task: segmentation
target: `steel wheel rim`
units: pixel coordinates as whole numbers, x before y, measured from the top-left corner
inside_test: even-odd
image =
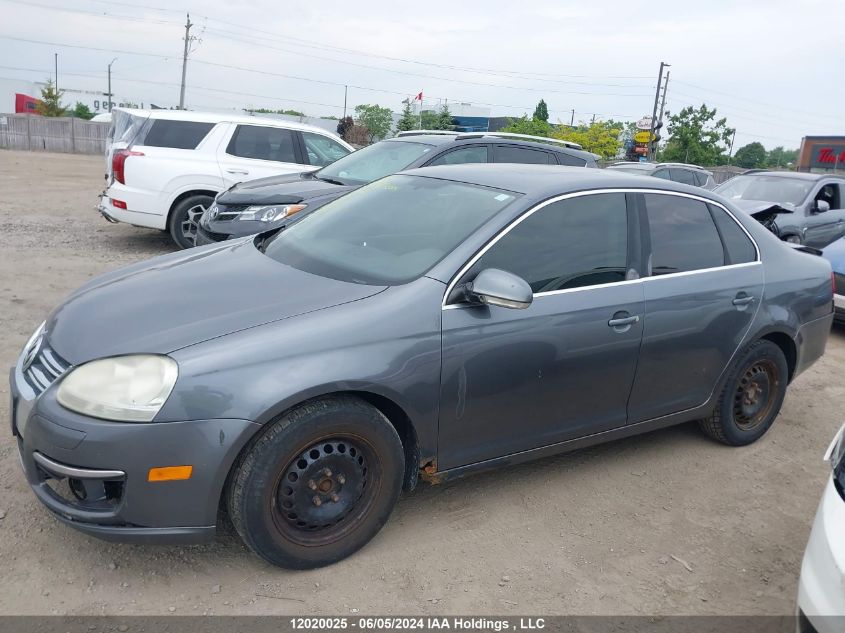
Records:
[[[367,515],[377,497],[381,484],[381,472],[374,449],[362,438],[355,436],[337,435],[315,441],[299,452],[282,469],[273,488],[270,513],[276,530],[286,539],[303,546],[321,546],[340,540],[356,529]]]
[[[205,206],[198,204],[188,209],[184,220],[180,224],[182,235],[186,240],[196,245],[197,230],[199,219],[206,210]]]
[[[735,424],[742,430],[749,431],[757,428],[768,418],[774,406],[780,381],[778,367],[770,360],[766,359],[757,361],[748,367],[738,381],[733,400],[733,411]]]

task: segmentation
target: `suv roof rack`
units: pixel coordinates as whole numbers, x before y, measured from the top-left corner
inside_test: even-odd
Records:
[[[474,132],[470,133],[463,133],[456,136],[456,140],[488,137],[509,138],[520,139],[555,144],[563,146],[572,149],[583,150],[582,146],[576,143],[559,139],[517,133],[497,132]]]
[[[659,166],[672,166],[687,167],[706,171],[704,167],[697,165],[678,162],[664,162],[656,164]]]
[[[399,137],[423,135],[443,135],[458,136],[462,134],[459,132],[448,130],[429,130],[421,129],[419,130],[413,130],[401,131],[396,134],[395,137]]]

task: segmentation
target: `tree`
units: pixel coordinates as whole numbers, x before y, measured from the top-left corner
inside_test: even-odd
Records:
[[[74,117],[86,120],[89,120],[93,118],[94,114],[86,104],[80,102],[76,102],[75,106],[71,114]]]
[[[66,114],[67,108],[61,104],[61,99],[65,91],[56,90],[52,79],[48,79],[45,86],[41,91],[41,100],[37,107],[37,112],[43,116],[52,117],[60,117]]]
[[[708,109],[705,103],[697,108],[688,106],[675,115],[670,115],[668,129],[670,136],[665,148],[662,153],[661,159],[668,162],[681,162],[705,165],[716,165],[723,164],[727,161],[726,150],[735,131],[728,126],[725,118],[716,120],[717,109]]]
[[[385,138],[389,133],[392,126],[392,114],[391,109],[371,104],[362,104],[355,107],[355,111],[358,123],[367,129],[370,144],[377,139]]]
[[[340,119],[337,125],[336,131],[341,138],[348,141],[347,137],[349,132],[354,125],[354,122],[351,116],[347,116]]]
[[[793,165],[797,160],[798,150],[785,150],[783,146],[778,146],[769,151],[767,156],[766,163],[766,167],[787,167]]]
[[[406,100],[401,117],[397,123],[396,127],[397,131],[407,131],[417,129],[418,119],[414,114],[410,102]]]
[[[580,144],[584,150],[598,154],[605,159],[610,159],[616,156],[621,146],[620,138],[623,124],[610,121],[596,121],[588,125],[583,123],[573,128],[566,126],[561,126],[550,135],[555,138]]]
[[[754,168],[763,167],[766,163],[768,155],[764,146],[759,142],[752,142],[738,149],[735,154],[733,162],[738,166],[746,168]]]
[[[431,129],[442,130],[452,130],[454,126],[453,125],[452,116],[449,110],[448,105],[444,103],[440,110],[437,114],[437,118],[435,122],[436,127]]]
[[[548,122],[549,116],[547,105],[543,99],[541,99],[536,107],[532,118],[541,121]]]
[[[500,130],[503,132],[524,134],[547,137],[551,135],[552,129],[549,122],[533,118],[529,119],[525,115],[516,119],[510,119],[509,125]]]

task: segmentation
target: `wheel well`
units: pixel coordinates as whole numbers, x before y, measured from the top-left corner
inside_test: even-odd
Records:
[[[181,202],[189,197],[196,195],[206,195],[213,198],[217,196],[218,192],[210,190],[201,190],[193,190],[185,192],[176,197],[171,205],[170,209],[168,211],[167,221],[166,226],[169,227],[170,219],[174,210]]]
[[[384,415],[397,431],[403,446],[405,459],[405,472],[403,480],[403,489],[412,491],[417,482],[419,471],[419,463],[420,457],[417,434],[412,422],[409,417],[401,407],[388,398],[369,392],[352,391],[347,393],[360,398],[375,407]]]
[[[788,378],[790,382],[794,374],[797,361],[797,350],[794,340],[787,334],[780,332],[773,332],[763,336],[762,339],[770,341],[778,346],[785,356],[788,367]]]

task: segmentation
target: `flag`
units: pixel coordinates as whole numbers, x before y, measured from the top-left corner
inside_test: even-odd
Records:
[[[422,91],[416,96],[415,100],[417,100],[421,102],[423,101],[423,93]]]

